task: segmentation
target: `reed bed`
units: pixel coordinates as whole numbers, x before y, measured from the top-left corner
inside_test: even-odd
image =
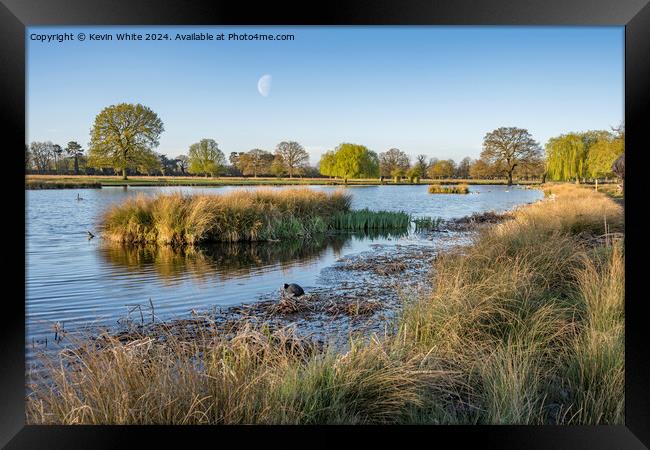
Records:
[[[605,195],[570,186],[551,186],[544,201],[516,210],[511,219],[479,231],[474,244],[437,257],[428,287],[422,294],[410,293],[394,331],[383,337],[350,342],[350,350],[343,353],[313,348],[283,331],[274,333],[250,329],[239,330],[229,340],[219,334],[183,341],[172,338],[127,344],[115,340],[106,348],[63,354],[49,366],[49,383],[34,384],[27,400],[27,422],[77,424],[205,424],[248,423],[318,424],[337,423],[516,424],[622,424],[624,408],[624,255],[622,243],[613,232],[623,228],[622,209]],[[585,239],[589,235],[606,236],[605,240]]]
[[[373,211],[366,209],[349,211],[336,214],[332,219],[330,228],[334,230],[347,231],[393,230],[404,230],[408,229],[411,219],[407,213],[402,212],[380,211]]]
[[[431,194],[469,194],[469,188],[467,184],[448,185],[434,184],[429,186],[428,191]]]
[[[329,194],[304,188],[278,191],[270,189],[242,190],[220,195],[200,195],[186,196],[179,193],[152,197],[140,196],[128,200],[109,209],[102,218],[102,229],[104,237],[114,242],[131,243],[151,243],[181,245],[214,242],[262,241],[288,238],[305,237],[326,231],[329,218],[338,213],[348,211],[350,207],[350,196],[341,192]]]

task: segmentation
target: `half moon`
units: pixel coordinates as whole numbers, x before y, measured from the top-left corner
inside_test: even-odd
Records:
[[[270,94],[271,84],[272,78],[270,74],[264,74],[258,81],[257,85],[258,91],[262,96],[266,97]]]

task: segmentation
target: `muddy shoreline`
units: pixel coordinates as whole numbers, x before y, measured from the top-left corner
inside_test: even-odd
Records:
[[[439,254],[460,246],[471,245],[478,229],[506,220],[511,216],[510,211],[502,214],[487,212],[444,222],[435,230],[419,232],[419,242],[410,244],[376,244],[368,251],[338,259],[335,264],[322,270],[321,275],[322,282],[316,287],[307,290],[306,294],[296,298],[284,296],[281,290],[258,299],[233,306],[217,307],[207,310],[192,310],[187,318],[159,321],[155,315],[155,305],[138,305],[130,310],[128,315],[119,320],[119,329],[103,329],[85,333],[87,343],[100,348],[116,340],[126,344],[150,339],[163,341],[171,336],[184,340],[195,340],[208,335],[233,336],[243,328],[265,329],[271,332],[283,329],[300,339],[322,347],[327,346],[344,352],[352,338],[390,334],[404,301],[410,296],[421,295],[430,289],[433,263]],[[78,336],[67,336],[65,331],[58,331],[56,339],[60,342],[79,340]]]

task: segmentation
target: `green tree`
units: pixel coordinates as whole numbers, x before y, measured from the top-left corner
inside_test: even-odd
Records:
[[[75,141],[69,141],[65,149],[67,155],[74,159],[74,174],[78,176],[79,170],[79,159],[83,154],[82,146]]]
[[[380,172],[381,176],[387,176],[400,177],[405,175],[410,166],[409,157],[402,151],[396,148],[392,148],[387,151],[379,154],[379,158]]]
[[[55,143],[52,147],[52,152],[54,159],[54,166],[57,173],[61,172],[60,171],[61,159],[62,153],[63,155],[63,150],[61,146]]]
[[[612,166],[617,159],[624,153],[624,140],[618,137],[610,136],[611,137],[598,139],[589,149],[587,159],[587,163],[588,175],[592,178],[608,177],[613,175]]]
[[[349,143],[341,143],[335,151],[335,159],[334,174],[347,182],[348,179],[361,178],[371,178],[379,176],[379,159],[376,153],[361,145]]]
[[[149,153],[145,154],[139,159],[138,164],[136,168],[138,172],[143,173],[147,175],[156,175],[160,173],[164,175],[163,168],[161,161],[161,155],[154,152]]]
[[[309,160],[309,155],[299,143],[294,141],[283,141],[276,146],[276,155],[281,157],[276,162],[277,164],[281,162],[284,166],[286,172],[288,172],[290,178],[299,172],[301,168],[307,164]]]
[[[200,175],[202,174],[206,176],[210,175],[215,176],[221,173],[224,169],[226,162],[223,152],[218,148],[218,144],[212,139],[202,139],[200,142],[192,144],[189,149],[188,155],[189,161],[189,165],[188,169],[189,173]]]
[[[270,173],[270,168],[275,156],[270,152],[259,149],[253,149],[245,153],[240,154],[237,158],[236,163],[236,167],[245,175],[252,175],[256,177],[260,174]]]
[[[533,139],[528,130],[515,127],[501,127],[485,135],[483,143],[483,150],[481,153],[481,158],[492,164],[498,163],[503,167],[508,179],[508,185],[511,185],[513,180],[513,172],[518,165],[532,159],[541,157],[542,151],[537,142]]]
[[[451,159],[447,160],[440,160],[434,163],[430,168],[428,173],[431,178],[450,178],[454,176],[456,169],[455,162]]]
[[[277,154],[274,157],[273,161],[270,168],[271,173],[277,177],[279,177],[283,176],[286,172],[286,167],[287,167],[281,155]]]
[[[335,168],[336,164],[336,150],[331,150],[324,153],[321,158],[318,165],[320,174],[332,177],[336,177],[336,172]]]
[[[556,137],[550,138],[546,145],[547,161],[547,172],[549,177],[554,180],[564,180],[575,179],[576,183],[579,183],[580,179],[585,177],[587,173],[587,166],[588,148],[585,144],[585,140],[581,134],[577,133],[570,133]]]
[[[160,134],[164,131],[163,123],[157,115],[149,108],[140,104],[133,104],[121,103],[104,108],[96,117],[91,133],[91,139],[88,162],[90,166],[99,168],[112,167],[117,171],[121,171],[123,179],[127,179],[127,169],[132,169],[142,165],[151,160],[153,149],[158,146]]]

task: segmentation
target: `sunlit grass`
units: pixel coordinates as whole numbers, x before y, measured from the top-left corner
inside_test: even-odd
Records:
[[[303,238],[326,230],[329,219],[337,213],[349,211],[351,199],[349,195],[341,192],[327,193],[298,188],[278,191],[270,189],[242,190],[220,195],[196,195],[188,196],[180,194],[160,195],[153,197],[140,196],[129,199],[109,209],[102,218],[103,236],[112,241],[131,243],[151,243],[181,245],[208,242],[260,241],[291,238]]]
[[[434,184],[429,186],[428,191],[431,194],[469,194],[469,188],[467,184],[447,185]]]

